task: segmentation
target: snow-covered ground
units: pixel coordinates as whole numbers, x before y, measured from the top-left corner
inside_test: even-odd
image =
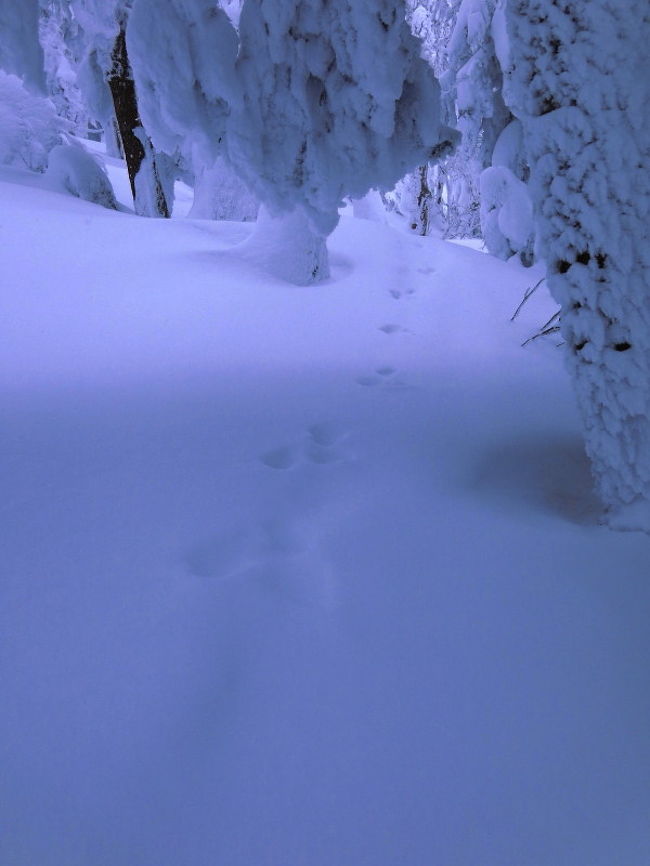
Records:
[[[2,643],[0,863],[10,866],[646,866],[650,861],[650,538],[612,532],[599,525],[569,383],[552,340],[519,346],[554,310],[539,290],[512,324],[513,309],[538,275],[461,246],[410,236],[386,225],[345,216],[331,239],[332,279],[317,287],[296,289],[242,263],[233,247],[251,231],[246,224],[147,220],[107,210],[40,188],[37,176],[4,168],[0,174],[1,639]],[[129,192],[120,166],[110,166],[119,197]]]

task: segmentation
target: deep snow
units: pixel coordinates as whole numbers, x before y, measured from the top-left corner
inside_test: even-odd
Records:
[[[553,342],[519,345],[554,309],[538,291],[513,325],[508,320],[527,286],[540,275],[457,245],[413,237],[386,225],[345,216],[330,240],[332,279],[308,290],[277,282],[239,259],[233,246],[252,230],[247,224],[149,220],[111,211],[41,188],[37,176],[4,168],[0,174],[1,635],[2,649],[0,862],[16,866],[645,866],[650,860],[650,580],[650,539],[599,527],[570,387]],[[116,162],[110,163],[119,197],[129,188]],[[190,207],[182,187],[179,211]]]

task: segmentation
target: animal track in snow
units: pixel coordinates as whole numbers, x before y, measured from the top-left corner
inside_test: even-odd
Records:
[[[379,326],[378,330],[379,330],[388,335],[400,332],[404,330],[400,325],[393,323],[388,323],[383,325]]]
[[[364,387],[374,387],[381,384],[382,380],[379,376],[373,375],[366,376],[361,376],[356,379],[356,383]]]
[[[290,446],[283,446],[264,453],[260,458],[261,462],[270,468],[281,470],[291,469],[297,462],[297,456],[294,449]]]
[[[305,444],[305,455],[308,460],[316,464],[323,465],[341,461],[346,456],[339,447],[339,443],[347,437],[347,432],[342,430],[330,422],[320,422],[309,427],[307,433],[307,440]]]
[[[398,376],[397,369],[388,365],[377,367],[374,374],[365,376],[361,376],[356,379],[357,384],[367,387],[378,387],[383,391],[387,390],[396,391],[411,390],[414,386],[410,385]]]
[[[403,291],[395,289],[389,290],[389,294],[393,299],[398,300],[404,297],[410,298],[415,294],[415,290],[411,288]]]
[[[303,442],[298,445],[285,445],[266,452],[260,456],[260,460],[265,466],[277,470],[285,470],[290,469],[297,465],[303,458],[309,462],[320,465],[335,463],[345,459],[345,453],[338,447],[340,442],[347,437],[347,431],[342,430],[337,426],[329,422],[320,422],[312,425],[308,428]]]
[[[196,577],[226,582],[232,580],[245,581],[250,587],[289,603],[329,608],[336,603],[336,589],[328,563],[322,556],[318,539],[314,532],[316,525],[303,518],[297,520],[289,513],[260,520],[244,527],[219,534],[199,545],[185,555],[184,562],[190,574]]]
[[[320,422],[309,427],[307,432],[310,439],[318,445],[329,447],[334,445],[339,441],[346,437],[347,433],[340,430],[337,425],[330,422]]]

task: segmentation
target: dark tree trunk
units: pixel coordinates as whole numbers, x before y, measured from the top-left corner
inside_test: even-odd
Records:
[[[112,95],[119,134],[128,172],[136,213],[147,216],[158,216],[168,218],[170,213],[156,161],[155,153],[151,142],[146,134],[139,116],[135,87],[128,60],[125,31],[122,27],[116,40],[112,55],[113,65],[108,77],[108,82]],[[140,172],[146,175],[138,178]],[[150,188],[143,189],[143,185]]]
[[[418,233],[423,236],[428,235],[430,230],[431,210],[431,206],[432,194],[428,184],[428,165],[425,164],[418,169],[420,185],[417,202],[418,203],[419,219]]]

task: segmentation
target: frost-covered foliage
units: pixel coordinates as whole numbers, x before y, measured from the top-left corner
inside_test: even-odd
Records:
[[[444,221],[442,213],[443,199],[443,184],[441,180],[443,168],[454,156],[450,156],[432,164],[422,164],[406,174],[385,197],[387,206],[403,216],[412,230],[422,235],[428,234],[433,224],[444,231]],[[406,0],[405,6],[406,20],[412,32],[420,42],[420,53],[434,71],[437,78],[444,71],[446,47],[450,36],[460,0]]]
[[[448,104],[456,116],[463,138],[460,152],[467,158],[475,159],[482,169],[489,165],[497,138],[511,119],[511,114],[502,100],[502,77],[491,34],[491,26],[496,0],[462,0],[446,52],[445,71],[440,80]]]
[[[278,214],[296,206],[304,209],[315,231],[326,237],[338,221],[338,208],[346,196],[361,198],[371,187],[390,188],[410,169],[423,160],[435,159],[452,149],[455,133],[441,126],[438,85],[428,65],[419,56],[420,46],[405,22],[403,2],[387,0],[365,5],[347,0],[246,0],[240,20],[241,46],[236,68],[244,90],[244,103],[233,106],[226,142],[228,159],[270,210]]]
[[[80,143],[71,140],[65,144],[58,145],[51,150],[45,177],[51,187],[65,191],[78,198],[112,209],[118,209],[113,189],[104,167],[97,158],[88,153]]]
[[[446,68],[446,56],[447,48],[454,26],[461,0],[406,0],[406,18],[414,35],[422,42],[421,54],[433,69],[436,76],[440,77]]]
[[[131,4],[131,0],[69,0],[79,31],[78,38],[79,64],[77,80],[90,114],[95,120],[99,121],[105,130],[111,130],[115,122],[115,115],[113,103],[107,81],[108,74],[113,64],[112,54],[120,26]],[[112,140],[112,135],[107,138]]]
[[[237,35],[226,14],[216,6],[214,0],[135,0],[127,32],[128,50],[138,94],[140,112],[146,128],[157,148],[171,155],[179,153],[191,164],[211,165],[219,154],[230,106],[238,97],[235,67],[238,44]]]
[[[39,42],[38,27],[39,5],[37,0],[0,0],[0,68],[22,78],[29,87],[40,91],[44,91],[43,54]]]
[[[50,100],[28,90],[22,79],[4,72],[0,69],[0,164],[17,166],[36,171],[43,171],[47,165],[49,152],[62,141],[61,134],[67,126],[57,115],[54,106]]]
[[[223,219],[254,219],[258,206],[252,195],[221,157],[227,120],[232,105],[241,98],[235,71],[239,38],[226,12],[216,6],[214,0],[136,0],[129,21],[127,42],[143,122],[157,149],[189,168],[194,177],[195,200],[191,215],[200,218]],[[228,9],[234,16],[240,8],[238,3]]]
[[[532,248],[533,226],[532,203],[526,185],[515,177],[512,171],[502,165],[486,168],[480,175],[480,204],[482,235],[489,252],[503,259],[507,259],[518,251],[524,264],[532,264]]]
[[[495,0],[410,0],[406,13],[412,30],[423,41],[423,54],[439,78],[443,91],[443,109],[445,121],[459,130],[462,136],[457,151],[434,166],[422,166],[397,187],[395,193],[397,207],[407,218],[410,225],[421,234],[426,234],[430,225],[438,225],[446,237],[477,237],[481,235],[480,208],[480,173],[488,166],[496,137],[510,116],[501,99],[501,77],[490,34],[490,26]]]
[[[516,212],[523,219],[532,206],[526,199],[527,165],[524,158],[522,138],[507,132],[513,118],[502,97],[502,76],[492,34],[492,22],[497,0],[408,0],[407,15],[412,31],[423,40],[423,54],[439,78],[442,86],[444,120],[461,132],[461,141],[455,152],[434,166],[422,166],[397,186],[392,196],[396,207],[419,234],[426,234],[430,226],[437,225],[447,237],[483,237],[490,252],[504,259],[518,253],[525,263],[532,262],[532,238],[530,218],[517,226],[515,231],[503,229],[512,225],[512,214]],[[517,154],[510,154],[506,162],[498,152],[516,145],[520,146]]]
[[[526,183],[530,173],[524,154],[522,126],[519,120],[513,119],[502,131],[494,147],[491,166],[483,170],[480,176],[480,204],[481,232],[487,248],[493,255],[506,259],[517,253],[524,265],[531,265],[534,260],[534,229],[532,201]]]
[[[501,196],[511,189],[522,191],[515,176],[508,184],[503,182],[504,171],[498,172],[499,195],[489,195],[489,202],[480,205],[484,192],[495,191],[495,178],[481,182],[481,172],[491,166],[494,147],[501,132],[512,118],[502,99],[502,77],[491,34],[491,26],[496,0],[462,0],[445,53],[445,70],[440,79],[449,122],[455,122],[462,135],[458,151],[444,166],[445,178],[444,214],[448,236],[483,236],[490,252],[506,257],[514,251],[505,237],[499,238],[494,230],[498,218],[495,214],[504,202]],[[482,215],[487,216],[489,225],[481,222]]]
[[[49,0],[41,3],[40,40],[44,54],[44,64],[47,93],[52,100],[59,115],[69,120],[80,134],[85,135],[88,130],[89,118],[87,109],[77,81],[78,67],[81,56],[83,34],[67,0]]]
[[[396,184],[395,188],[385,195],[385,200],[389,208],[404,217],[410,229],[420,235],[426,236],[434,226],[441,231],[445,229],[442,218],[440,195],[440,189],[437,183],[438,177],[439,165],[432,166],[424,164],[409,172]]]
[[[596,0],[510,0],[502,7],[499,31],[500,53],[507,76],[506,97],[521,121],[531,170],[530,188],[534,202],[539,251],[547,261],[551,289],[562,308],[562,328],[586,432],[587,447],[601,496],[609,508],[612,525],[650,530],[650,249],[649,236],[650,187],[647,164],[650,135],[650,82],[646,71],[650,18],[646,0],[628,0],[624,3]]]

